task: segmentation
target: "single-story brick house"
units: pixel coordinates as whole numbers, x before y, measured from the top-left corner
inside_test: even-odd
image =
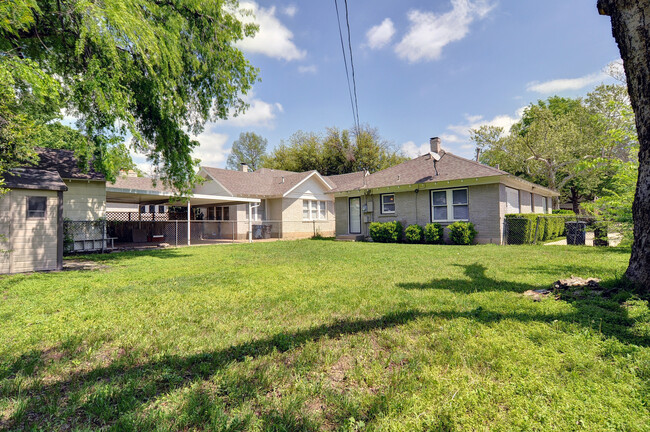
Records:
[[[552,208],[552,198],[559,196],[557,192],[514,176],[502,170],[454,155],[441,149],[440,138],[431,138],[431,152],[400,164],[371,174],[357,173],[348,176],[329,192],[335,197],[336,219],[336,233],[338,238],[361,239],[369,235],[369,223],[374,222],[400,221],[404,227],[413,224],[425,225],[431,222],[440,222],[444,227],[456,221],[468,221],[474,224],[478,232],[475,242],[502,244],[504,236],[504,215],[510,213],[550,213]]]
[[[334,183],[327,177],[321,176],[317,171],[293,172],[263,168],[251,172],[244,163],[239,171],[202,166],[197,174],[206,180],[194,189],[195,193],[206,193],[218,195],[246,197],[259,199],[260,203],[251,207],[251,215],[246,205],[237,205],[204,207],[203,212],[204,220],[245,221],[251,218],[255,226],[264,227],[263,235],[274,238],[301,238],[310,237],[317,233],[328,236],[334,235],[334,200],[332,195],[326,194],[334,188]],[[240,223],[236,238],[245,238],[247,231],[246,224]]]

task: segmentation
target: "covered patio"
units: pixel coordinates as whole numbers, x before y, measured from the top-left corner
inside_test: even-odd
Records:
[[[106,204],[130,204],[137,207],[137,213],[131,211],[107,218],[107,236],[115,248],[143,248],[156,246],[162,242],[173,246],[222,243],[242,240],[242,234],[248,242],[252,242],[253,225],[250,216],[245,222],[227,219],[222,216],[221,220],[202,220],[193,209],[208,209],[216,206],[247,205],[247,212],[249,216],[255,207],[259,205],[261,199],[244,197],[224,196],[205,194],[193,194],[187,197],[180,197],[172,191],[159,184],[154,185],[150,179],[140,178],[119,179],[115,184],[106,184]],[[166,217],[156,217],[142,211],[143,206],[163,206],[174,211],[167,211]]]

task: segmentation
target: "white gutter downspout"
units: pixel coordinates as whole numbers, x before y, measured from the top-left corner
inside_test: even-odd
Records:
[[[249,243],[252,243],[252,203],[249,202],[248,205],[248,231]]]
[[[191,207],[189,199],[188,198],[187,207],[187,245],[189,246],[191,245],[190,238],[191,233],[190,224],[190,215]]]

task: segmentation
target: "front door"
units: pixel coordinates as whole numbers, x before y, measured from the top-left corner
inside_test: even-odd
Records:
[[[361,234],[361,201],[360,197],[355,197],[353,198],[349,198],[349,234]]]

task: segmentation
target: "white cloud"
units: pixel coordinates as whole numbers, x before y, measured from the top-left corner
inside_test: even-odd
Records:
[[[297,6],[293,5],[288,5],[290,6],[285,7],[282,11],[284,14],[290,17],[294,17],[298,11],[298,10]]]
[[[298,68],[298,72],[304,74],[308,73],[315,74],[317,71],[317,67],[314,65],[310,65],[306,66],[299,66]]]
[[[210,125],[217,124],[221,127],[226,126],[242,128],[249,127],[261,127],[272,128],[275,126],[274,122],[278,114],[284,112],[283,106],[279,102],[272,103],[264,101],[255,97],[254,91],[251,91],[242,98],[249,106],[246,111],[242,114],[235,115],[233,111],[230,112],[228,119],[222,120],[217,120],[216,123],[210,123],[205,126],[209,129]]]
[[[250,106],[244,113],[237,116],[232,116],[226,120],[219,120],[217,123],[224,126],[243,127],[250,127],[254,126],[272,128],[274,127],[274,121],[278,113],[283,113],[283,106],[279,103],[270,103],[257,99],[245,99]]]
[[[242,16],[241,21],[247,23],[254,22],[259,25],[259,31],[251,38],[246,38],[236,44],[238,48],[250,53],[259,53],[274,58],[283,59],[288,61],[300,59],[304,58],[306,54],[305,50],[300,50],[293,42],[293,34],[288,28],[284,26],[276,16],[276,7],[271,7],[267,9],[260,7],[255,2],[240,2],[242,9],[251,10],[254,16]]]
[[[424,60],[429,61],[438,59],[441,55],[443,47],[452,42],[463,38],[469,33],[469,27],[475,20],[485,18],[494,6],[486,0],[451,0],[452,10],[440,15],[425,11],[411,10],[407,16],[411,24],[409,31],[395,47],[395,51],[400,58],[406,59],[411,63]]]
[[[526,107],[521,107],[516,111],[514,116],[505,114],[496,116],[491,119],[485,119],[482,115],[475,116],[465,115],[465,123],[456,125],[450,125],[446,128],[466,139],[458,137],[457,143],[463,142],[470,136],[470,129],[476,129],[482,126],[491,126],[502,127],[505,133],[507,134],[512,126],[513,125],[520,120]]]
[[[542,82],[532,82],[527,85],[527,90],[544,94],[558,93],[564,91],[577,90],[600,83],[609,78],[606,72],[597,72],[577,78],[563,79],[558,79]]]
[[[463,139],[453,134],[440,134],[441,142],[459,143],[464,141],[463,140]]]
[[[367,31],[366,36],[367,41],[366,45],[372,49],[379,49],[384,47],[390,42],[396,31],[393,23],[390,18],[385,18],[381,24],[374,26]]]
[[[228,141],[229,137],[227,134],[218,133],[212,130],[201,133],[199,136],[192,136],[192,139],[199,141],[200,146],[193,151],[193,156],[201,160],[201,165],[210,166],[218,166],[224,163],[231,149],[226,149],[224,148]]]
[[[417,146],[413,141],[409,141],[402,144],[401,147],[402,152],[409,158],[415,158],[429,152],[430,150],[430,143],[424,143]]]

